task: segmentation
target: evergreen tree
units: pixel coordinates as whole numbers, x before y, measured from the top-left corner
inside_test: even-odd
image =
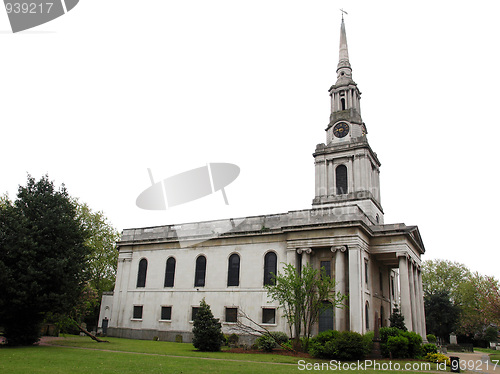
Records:
[[[407,329],[404,322],[404,317],[401,313],[398,306],[396,304],[395,306],[392,313],[389,318],[390,324],[391,327],[395,327],[404,331],[407,331]]]
[[[221,325],[218,319],[214,318],[209,305],[203,299],[198,310],[193,322],[193,343],[194,347],[201,351],[220,351],[222,345],[224,341],[224,336],[221,329]]]
[[[0,326],[4,326],[4,332],[8,345],[30,345],[38,341],[42,322],[47,313],[64,314],[71,310],[80,296],[84,282],[84,268],[88,250],[84,244],[85,234],[76,216],[76,211],[64,186],[58,191],[46,175],[37,182],[29,175],[26,187],[19,187],[17,198],[14,204],[5,198],[0,205]]]

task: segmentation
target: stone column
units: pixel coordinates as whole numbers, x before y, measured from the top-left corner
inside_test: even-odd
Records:
[[[345,273],[346,265],[346,254],[347,246],[337,246],[330,249],[335,255],[335,283],[336,281],[335,290],[336,293],[346,294],[346,285],[347,285]],[[339,331],[344,331],[348,329],[346,324],[347,320],[346,315],[347,311],[347,307],[346,305],[343,309],[337,308],[335,310],[335,329]]]
[[[426,335],[425,312],[424,306],[423,291],[422,278],[421,274],[421,270],[418,270],[417,277],[418,281],[419,297],[418,302],[420,306],[420,310],[421,330],[422,334],[421,335],[424,342],[427,342]]]
[[[312,252],[312,249],[310,248],[298,248],[297,251],[298,254],[302,254],[301,265],[301,269],[304,268],[309,262],[309,265],[311,265],[310,256]]]
[[[415,318],[416,320],[416,325],[415,332],[422,336],[422,326],[421,311],[421,307],[420,302],[421,298],[417,275],[418,270],[418,266],[415,263],[413,274],[414,282],[415,296],[414,300],[416,316]]]
[[[361,333],[363,333],[363,314],[362,291],[362,274],[361,267],[362,263],[361,254],[361,247],[354,245],[348,247],[349,291],[349,302],[350,324],[350,331]]]
[[[415,302],[416,302],[415,292],[414,277],[413,273],[414,265],[412,260],[410,259],[408,267],[409,275],[410,294],[411,316],[412,328],[410,331],[418,332],[417,329],[417,321],[416,306]]]
[[[400,289],[400,296],[401,304],[400,306],[402,315],[405,317],[405,324],[409,331],[413,331],[412,324],[411,304],[410,297],[410,288],[409,277],[408,264],[406,255],[404,255],[399,257],[399,267]]]

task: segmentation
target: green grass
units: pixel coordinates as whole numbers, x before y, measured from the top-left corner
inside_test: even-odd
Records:
[[[281,363],[297,363],[297,357],[269,354],[250,354],[240,353],[236,354],[223,351],[219,352],[201,352],[196,350],[192,344],[158,341],[153,341],[113,338],[106,338],[110,343],[97,343],[87,337],[74,336],[70,336],[60,340],[53,341],[53,345],[60,345],[68,347],[88,348],[117,351],[142,353],[201,358],[235,359],[240,360]]]
[[[312,370],[298,370],[298,362],[301,358],[268,354],[240,354],[225,352],[197,352],[191,344],[108,338],[111,343],[97,343],[85,337],[72,337],[52,342],[63,346],[38,346],[19,348],[0,347],[0,373],[77,373],[101,374],[114,373],[126,374],[131,373],[239,373],[271,373],[311,372]],[[383,373],[392,374],[401,373],[401,371],[383,371]],[[374,374],[380,371],[367,370],[362,373]],[[346,373],[357,373],[359,370],[347,370]],[[326,361],[316,361],[319,365],[329,363]],[[405,361],[397,361],[403,366]],[[332,372],[332,370],[323,370],[323,372]],[[390,361],[377,361],[381,363]]]

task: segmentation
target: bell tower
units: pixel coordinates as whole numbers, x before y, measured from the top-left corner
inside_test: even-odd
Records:
[[[337,207],[357,205],[373,224],[383,224],[383,211],[380,200],[379,161],[376,154],[368,144],[366,127],[361,117],[360,103],[361,93],[352,77],[352,71],[349,59],[345,25],[342,17],[339,51],[339,61],[337,67],[337,81],[329,90],[331,101],[331,109],[330,120],[326,130],[326,143],[318,144],[313,155],[315,160],[315,197],[313,201],[313,208],[330,207]]]

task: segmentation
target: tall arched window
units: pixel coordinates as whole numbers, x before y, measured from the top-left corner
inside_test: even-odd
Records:
[[[145,287],[146,281],[147,268],[148,264],[146,259],[144,258],[140,260],[138,270],[137,283],[137,287]]]
[[[346,103],[345,98],[341,98],[340,103],[341,101],[341,110],[346,110]]]
[[[365,324],[366,330],[369,330],[370,326],[369,321],[369,307],[368,302],[366,302],[365,307]]]
[[[337,195],[347,194],[348,192],[348,186],[347,167],[344,165],[338,165],[335,171],[336,183],[336,191]]]
[[[264,285],[269,285],[273,284],[273,275],[271,274],[277,275],[277,258],[276,253],[272,252],[268,252],[265,256],[264,263]]]
[[[239,282],[240,262],[240,258],[238,254],[233,254],[229,257],[228,264],[228,271],[227,286],[239,286]]]
[[[206,265],[206,260],[205,256],[199,256],[196,260],[195,279],[194,286],[197,287],[204,287],[205,285]]]
[[[164,287],[173,287],[174,285],[176,261],[174,257],[169,257],[166,263],[166,270],[165,274]]]

